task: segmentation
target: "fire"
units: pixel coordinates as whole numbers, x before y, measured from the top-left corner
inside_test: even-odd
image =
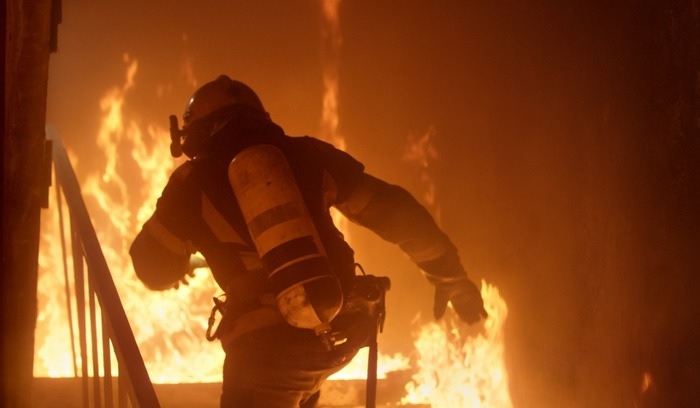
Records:
[[[478,333],[469,335],[469,329],[452,313],[448,313],[441,321],[427,324],[419,328],[415,343],[418,357],[416,363],[418,371],[406,386],[407,395],[402,399],[402,403],[425,404],[441,408],[512,408],[509,393],[507,375],[504,359],[504,324],[507,313],[507,304],[500,296],[497,288],[482,281],[481,292],[489,317],[484,321],[482,330]],[[409,134],[409,142],[402,158],[418,168],[425,192],[423,196],[425,204],[439,224],[440,213],[435,182],[430,173],[431,162],[439,159],[439,154],[433,142],[437,134],[436,128],[432,125],[419,137]]]
[[[138,61],[125,54],[124,59],[127,66],[124,83],[108,90],[99,102],[103,114],[96,144],[104,156],[103,168],[87,175],[82,183],[82,191],[115,283],[152,380],[157,383],[196,382],[220,382],[223,353],[219,344],[207,342],[204,335],[212,299],[218,289],[206,270],[197,270],[187,284],[177,290],[150,292],[136,279],[128,252],[129,244],[143,223],[152,212],[157,199],[177,163],[170,157],[168,131],[157,125],[140,123],[125,113],[130,90],[137,86]],[[34,367],[35,376],[74,376],[72,357],[75,346],[70,343],[69,314],[66,307],[65,280],[60,277],[62,253],[58,237],[56,206],[52,205],[42,221],[39,290],[40,315],[37,324],[36,357]],[[73,327],[74,339],[78,330]],[[68,282],[72,292],[74,283]]]
[[[509,392],[507,373],[504,361],[503,324],[507,313],[506,303],[500,296],[497,288],[482,281],[481,293],[489,316],[483,324],[483,330],[475,336],[462,335],[463,325],[453,317],[446,316],[440,323],[430,323],[420,328],[415,344],[418,355],[417,366],[419,371],[406,386],[407,395],[402,399],[402,403],[429,404],[434,407],[447,408],[512,408]]]
[[[72,270],[72,259],[68,259],[65,265],[61,262],[64,258],[61,242],[65,242],[65,247],[70,251],[70,237],[60,237],[58,224],[59,220],[57,211],[42,213],[42,232],[38,264],[40,272],[37,291],[38,311],[36,335],[37,345],[43,341],[43,346],[35,349],[34,375],[55,377],[75,375],[77,365],[73,355],[74,346],[73,341],[78,336],[67,323],[68,319],[66,293],[62,288],[68,285],[72,288],[73,283],[69,276],[64,275],[64,270]],[[49,195],[49,208],[57,209],[58,203],[55,195]],[[67,215],[67,209],[63,206],[62,213]]]
[[[321,55],[323,82],[324,88],[319,138],[327,141],[341,150],[345,150],[345,140],[338,130],[339,122],[338,108],[339,90],[339,76],[338,69],[340,49],[342,41],[340,32],[339,11],[340,0],[319,0],[322,12],[322,40]],[[339,212],[332,208],[331,212],[334,222],[345,235],[346,239],[350,239],[347,229],[347,221]]]
[[[646,393],[650,389],[653,384],[653,380],[651,374],[648,372],[644,372],[642,377],[641,392],[642,394]]]
[[[365,379],[367,376],[368,359],[369,349],[365,347],[360,350],[350,364],[337,373],[330,377],[331,380],[346,380]],[[383,379],[387,377],[387,373],[397,371],[401,371],[410,369],[410,359],[399,353],[392,355],[380,354],[378,355],[377,372],[377,379]]]
[[[339,75],[338,70],[339,56],[342,39],[340,32],[339,13],[340,0],[319,0],[322,8],[323,19],[322,34],[323,38],[322,49],[322,62],[324,90],[320,137],[328,141],[341,150],[345,150],[345,141],[338,131],[339,118],[338,113]]]

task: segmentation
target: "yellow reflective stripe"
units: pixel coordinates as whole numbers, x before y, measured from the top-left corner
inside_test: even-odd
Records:
[[[214,206],[207,196],[202,192],[202,218],[219,242],[226,243],[237,243],[246,245],[246,243],[218,210]]]
[[[184,254],[189,255],[187,243],[176,236],[167,229],[164,225],[159,222],[156,218],[152,217],[144,224],[143,229],[149,233],[156,241],[172,252],[178,254]]]
[[[437,259],[446,253],[446,246],[441,242],[435,242],[431,246],[417,251],[413,251],[407,252],[412,261],[416,263],[420,263],[430,261]]]
[[[337,207],[340,211],[350,216],[356,215],[362,212],[366,207],[368,205],[374,194],[374,190],[372,184],[372,179],[363,174],[363,177],[349,198],[342,203],[340,203]]]
[[[421,269],[421,273],[431,282],[438,282],[442,284],[454,284],[468,279],[467,275],[450,276],[446,276],[431,274]]]

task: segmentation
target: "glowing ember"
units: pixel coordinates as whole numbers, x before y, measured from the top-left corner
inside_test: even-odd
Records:
[[[403,403],[424,404],[429,403],[432,407],[449,408],[512,408],[508,387],[507,373],[504,362],[503,325],[507,312],[506,302],[499,295],[497,288],[482,282],[481,291],[489,317],[484,323],[483,330],[478,335],[464,336],[459,328],[465,325],[456,321],[456,317],[447,317],[439,323],[430,323],[420,329],[415,345],[419,356],[417,363],[419,371],[406,387],[407,396],[402,399]]]
[[[641,393],[643,394],[645,393],[649,390],[653,383],[652,377],[650,373],[648,372],[644,372],[643,374],[641,388]]]

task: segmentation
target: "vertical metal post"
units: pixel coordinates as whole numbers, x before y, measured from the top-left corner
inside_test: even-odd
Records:
[[[96,319],[96,309],[95,294],[90,276],[90,271],[88,266],[88,298],[89,302],[90,324],[91,350],[93,373],[93,399],[95,403],[95,407],[100,407],[101,394],[100,385],[99,365],[98,346]]]
[[[378,347],[377,340],[378,322],[375,321],[376,324],[371,337],[369,345],[368,362],[366,389],[366,408],[376,408],[377,379],[377,371]]]
[[[127,391],[126,378],[123,378],[128,374],[124,373],[123,375],[121,371],[118,377],[118,408],[127,408],[128,404],[128,398]]]
[[[77,312],[81,362],[81,368],[83,401],[86,405],[89,400],[89,384],[88,361],[86,332],[85,299],[84,274],[82,250],[81,240],[76,227],[74,215],[71,211],[70,217],[71,219],[71,235],[73,263],[75,286],[76,308]]]
[[[373,330],[369,339],[368,366],[366,386],[366,408],[376,408],[377,384],[378,334],[383,331],[383,327],[386,314],[385,303],[385,295],[392,285],[388,277],[377,277],[373,275],[366,275],[366,278],[371,278],[373,292],[371,297],[377,301],[371,312],[373,319]]]
[[[103,355],[104,377],[105,408],[113,408],[113,403],[112,376],[111,371],[111,348],[109,332],[106,322],[107,321],[104,310],[102,313],[101,325],[102,329],[102,347]]]

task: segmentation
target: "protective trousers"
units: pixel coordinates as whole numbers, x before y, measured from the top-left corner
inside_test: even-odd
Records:
[[[363,313],[344,313],[334,319],[332,326],[348,339],[330,352],[311,330],[295,328],[285,323],[275,325],[242,335],[226,347],[226,355],[223,374],[223,389],[221,400],[221,408],[312,408],[317,406],[321,385],[331,375],[340,370],[350,362],[360,348],[366,345],[372,333],[376,329],[374,321]]]

